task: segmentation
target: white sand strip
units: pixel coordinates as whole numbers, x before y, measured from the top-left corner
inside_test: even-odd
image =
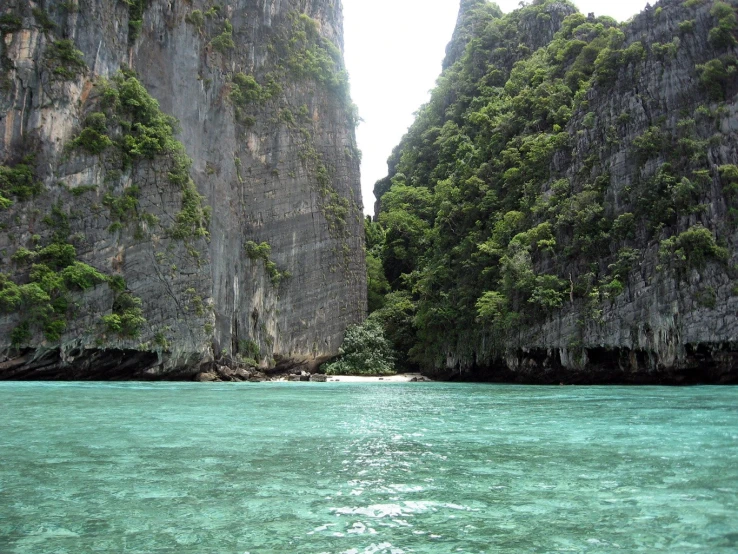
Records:
[[[421,373],[407,373],[405,374],[400,374],[396,375],[379,377],[369,376],[355,376],[333,375],[329,375],[327,381],[330,382],[351,382],[358,383],[362,382],[366,383],[371,382],[387,382],[391,383],[404,382],[409,382],[416,377],[422,379]]]

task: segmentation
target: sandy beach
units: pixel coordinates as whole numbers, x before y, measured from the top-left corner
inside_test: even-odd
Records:
[[[385,382],[389,383],[410,382],[414,379],[421,381],[425,381],[426,379],[422,377],[420,373],[408,373],[404,374],[378,377],[370,376],[354,376],[332,375],[328,376],[327,382],[353,382],[357,383],[362,382]]]
[[[281,382],[288,381],[298,382],[302,381],[336,382],[353,383],[396,383],[419,382],[429,382],[433,380],[423,376],[419,373],[409,373],[386,376],[358,376],[336,375],[319,375],[319,379],[312,378],[306,373],[301,376],[296,375],[284,376],[272,380]]]

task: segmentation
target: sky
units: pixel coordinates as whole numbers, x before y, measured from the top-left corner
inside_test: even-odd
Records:
[[[358,145],[362,152],[362,185],[365,213],[372,214],[374,210],[373,185],[387,174],[386,160],[414,120],[414,114],[430,97],[429,93],[440,73],[446,45],[450,41],[458,14],[459,0],[343,0],[344,12],[345,59],[351,80],[351,94],[363,120],[357,130]],[[644,9],[648,0],[621,0],[614,2],[599,0],[573,0],[583,14],[609,15],[623,22]],[[518,8],[519,0],[497,0],[498,5],[506,13]]]

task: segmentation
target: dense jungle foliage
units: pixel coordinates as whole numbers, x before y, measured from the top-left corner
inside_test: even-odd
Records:
[[[730,255],[725,243],[738,217],[738,169],[733,165],[717,165],[711,153],[723,140],[717,123],[736,93],[736,5],[708,0],[664,1],[644,15],[652,26],[678,26],[671,42],[655,43],[631,31],[634,22],[619,24],[610,17],[587,17],[565,0],[537,0],[507,15],[486,0],[466,0],[445,67],[431,98],[389,160],[390,175],[374,187],[381,206],[376,222],[366,222],[371,321],[380,321],[404,364],[440,369],[455,357],[492,358],[513,335],[565,310],[577,310],[581,324],[599,319],[604,308],[626,290],[630,274],[650,256],[657,258],[658,270],[678,276],[710,264],[726,264]],[[676,62],[690,64],[686,77],[695,87],[684,91],[681,112],[668,114],[655,98],[636,97],[645,105],[650,120],[644,123],[626,101],[621,114],[602,110],[609,94],[628,96],[643,82],[644,72],[669,69]],[[611,174],[613,156],[624,151],[628,180],[619,181]],[[700,16],[710,25],[709,37],[697,36]]]

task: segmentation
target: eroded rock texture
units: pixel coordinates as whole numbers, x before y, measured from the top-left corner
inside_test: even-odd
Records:
[[[415,269],[418,335],[414,358],[429,373],[454,378],[550,383],[571,382],[693,383],[738,381],[738,314],[736,206],[735,184],[738,180],[738,88],[736,2],[663,0],[625,24],[581,14],[567,1],[540,0],[504,18],[484,0],[462,0],[459,21],[436,92],[390,160],[390,177],[378,183],[374,193],[402,195],[405,186],[420,187],[435,201],[429,218],[419,209],[413,215],[435,231],[423,246],[423,260],[386,256],[385,268]],[[392,218],[383,216],[393,238]]]
[[[3,44],[0,83],[0,153],[2,200],[0,244],[0,348],[5,353],[0,378],[187,378],[205,369],[218,358],[259,366],[311,364],[336,354],[346,326],[363,320],[366,305],[362,210],[359,183],[359,156],[354,137],[355,114],[342,65],[342,3],[324,0],[259,0],[174,2],[162,0],[74,0],[70,2],[10,0],[0,10]]]

